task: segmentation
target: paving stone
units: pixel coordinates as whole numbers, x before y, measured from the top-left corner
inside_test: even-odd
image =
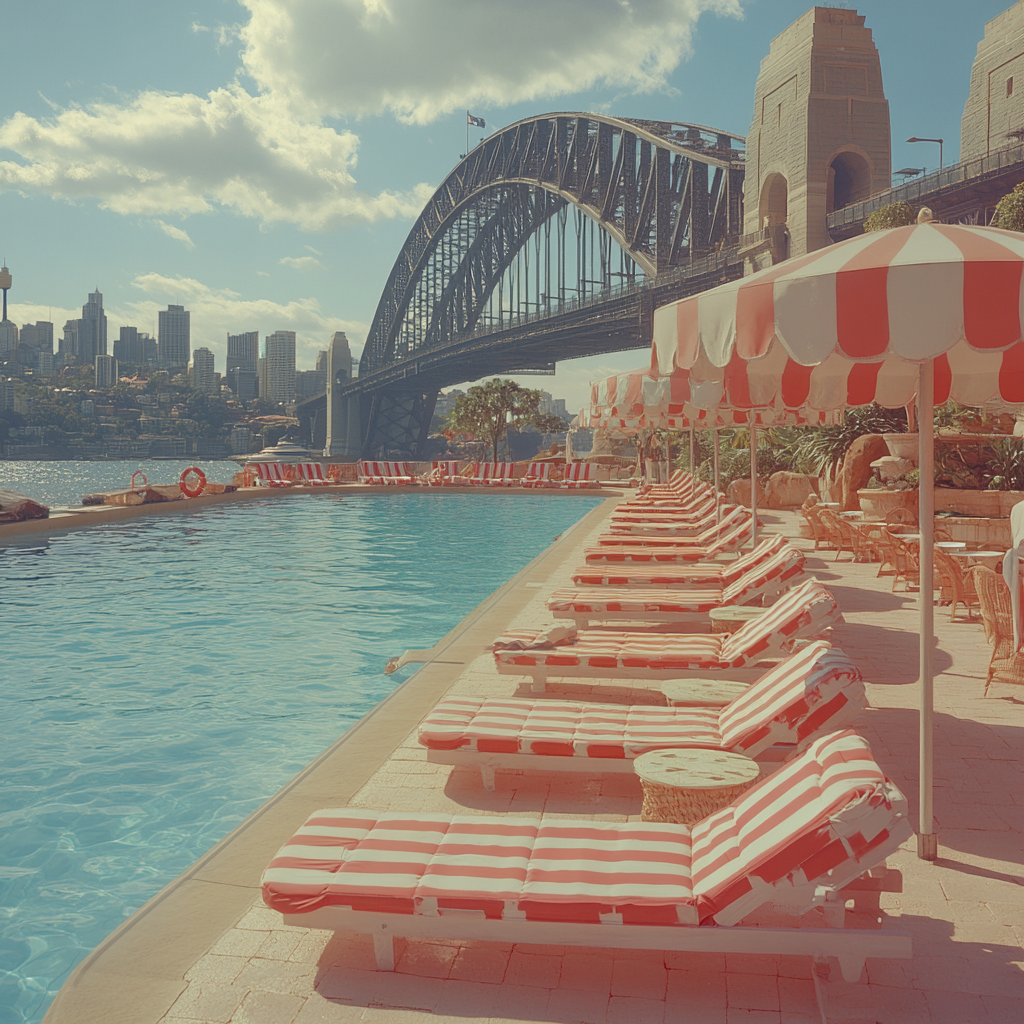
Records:
[[[606,1013],[607,1024],[664,1024],[666,1010],[665,1003],[659,1000],[632,997],[612,996],[609,1001]]]
[[[661,963],[652,959],[638,961],[615,959],[613,967],[611,990],[612,996],[624,996],[663,1000],[666,994],[667,978],[668,972]]]
[[[261,992],[253,991],[248,994],[231,1018],[232,1024],[290,1024],[297,1016],[305,1001],[305,997],[301,997],[271,992]]]

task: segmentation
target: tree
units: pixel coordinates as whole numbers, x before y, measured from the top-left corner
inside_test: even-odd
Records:
[[[1008,230],[1024,232],[1024,183],[1020,183],[997,203],[992,221],[992,226]]]
[[[542,431],[557,432],[565,428],[565,423],[559,418],[539,413],[539,406],[543,396],[540,391],[523,388],[514,381],[494,378],[481,385],[471,387],[466,395],[458,397],[446,423],[445,435],[450,441],[460,436],[469,441],[480,440],[492,449],[492,460],[497,463],[500,444],[510,427],[518,430],[526,426],[532,426]]]
[[[902,201],[885,205],[876,210],[865,219],[863,227],[865,232],[870,232],[892,228],[912,225],[916,223],[917,212],[907,203]]]

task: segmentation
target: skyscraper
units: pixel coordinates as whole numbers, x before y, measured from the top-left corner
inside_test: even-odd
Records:
[[[142,337],[135,326],[124,326],[119,329],[119,339],[113,344],[113,354],[120,362],[135,365],[140,365],[146,362]]]
[[[76,319],[65,321],[62,338],[59,343],[58,354],[58,361],[64,365],[70,365],[76,362],[78,357],[78,331],[81,320]]]
[[[236,367],[256,372],[259,355],[259,332],[254,331],[233,335],[227,334],[227,349],[226,374]]]
[[[215,394],[218,389],[214,367],[214,356],[211,350],[201,347],[194,350],[192,354],[193,366],[193,386],[196,391],[207,394]]]
[[[180,305],[169,305],[167,310],[158,312],[158,350],[160,366],[170,370],[187,368],[190,358],[190,312]]]
[[[78,361],[83,364],[94,364],[95,356],[107,354],[107,320],[103,306],[103,295],[97,290],[90,294],[88,301],[82,308],[82,315],[78,327]]]
[[[292,331],[277,331],[267,336],[265,341],[266,381],[267,397],[274,402],[291,402],[295,396],[295,361],[296,333]]]
[[[94,362],[96,387],[112,387],[118,382],[118,360],[112,356],[101,354],[96,356]]]

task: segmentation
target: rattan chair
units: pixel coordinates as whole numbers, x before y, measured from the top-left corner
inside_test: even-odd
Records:
[[[852,534],[849,524],[843,520],[830,509],[822,508],[817,513],[820,521],[829,538],[829,542],[836,551],[836,562],[843,551],[848,551],[853,559],[856,560],[857,552],[857,544]]]
[[[830,547],[830,538],[828,532],[820,521],[819,514],[821,510],[818,506],[816,496],[811,495],[800,508],[800,512],[808,525],[814,544],[814,549],[818,550],[821,546]]]
[[[986,639],[992,644],[993,649],[983,694],[987,694],[989,687],[994,679],[1005,682],[1024,685],[1024,649],[1014,649],[1010,591],[1002,575],[983,566],[974,566],[969,570],[977,593]]]
[[[941,548],[935,547],[934,559],[935,582],[940,589],[942,602],[948,601],[952,607],[950,621],[955,621],[957,610],[961,604],[965,607],[969,620],[973,619],[973,608],[978,606],[979,601],[972,577],[954,558]]]

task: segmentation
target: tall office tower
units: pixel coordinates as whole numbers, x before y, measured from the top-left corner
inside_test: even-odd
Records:
[[[52,375],[56,370],[56,358],[52,352],[39,351],[36,369],[41,375],[48,376]]]
[[[103,295],[97,290],[90,294],[88,302],[82,306],[82,317],[79,323],[79,361],[83,363],[93,363],[96,355],[107,355],[107,320],[103,306]]]
[[[237,367],[255,372],[259,355],[259,332],[254,331],[233,335],[227,334],[227,350],[226,373]]]
[[[241,401],[248,401],[258,396],[258,381],[256,371],[234,366],[226,375],[225,379],[228,386],[232,391],[237,399]]]
[[[266,380],[267,396],[271,401],[287,403],[293,401],[295,394],[295,361],[296,333],[292,331],[276,331],[265,338]]]
[[[142,360],[145,365],[150,366],[157,366],[159,361],[157,341],[147,332],[139,332],[138,336],[140,340],[142,348]]]
[[[96,387],[113,387],[118,381],[118,361],[115,357],[103,354],[95,356],[94,362]]]
[[[17,326],[13,321],[4,320],[0,322],[0,357],[7,357],[16,352],[19,341],[19,331]]]
[[[51,322],[38,321],[34,324],[24,324],[21,330],[19,344],[31,347],[40,352],[53,353],[53,326]]]
[[[207,394],[215,394],[218,390],[218,384],[215,373],[214,364],[214,355],[209,349],[202,347],[194,350],[192,354],[193,366],[193,386],[196,391]]]
[[[113,344],[113,355],[122,363],[137,365],[142,365],[145,361],[143,337],[135,326],[122,326],[119,331],[119,339]]]
[[[78,359],[78,331],[80,320],[66,320],[63,330],[63,335],[59,343],[58,354],[58,361],[64,365],[73,365]]]
[[[258,359],[257,368],[257,389],[259,398],[264,399],[268,398],[267,379],[267,360],[265,356]]]
[[[180,305],[169,305],[166,311],[158,311],[158,357],[160,365],[168,370],[185,369],[190,361],[190,312]]]
[[[327,372],[328,368],[328,350],[320,350],[315,363],[315,370]]]

